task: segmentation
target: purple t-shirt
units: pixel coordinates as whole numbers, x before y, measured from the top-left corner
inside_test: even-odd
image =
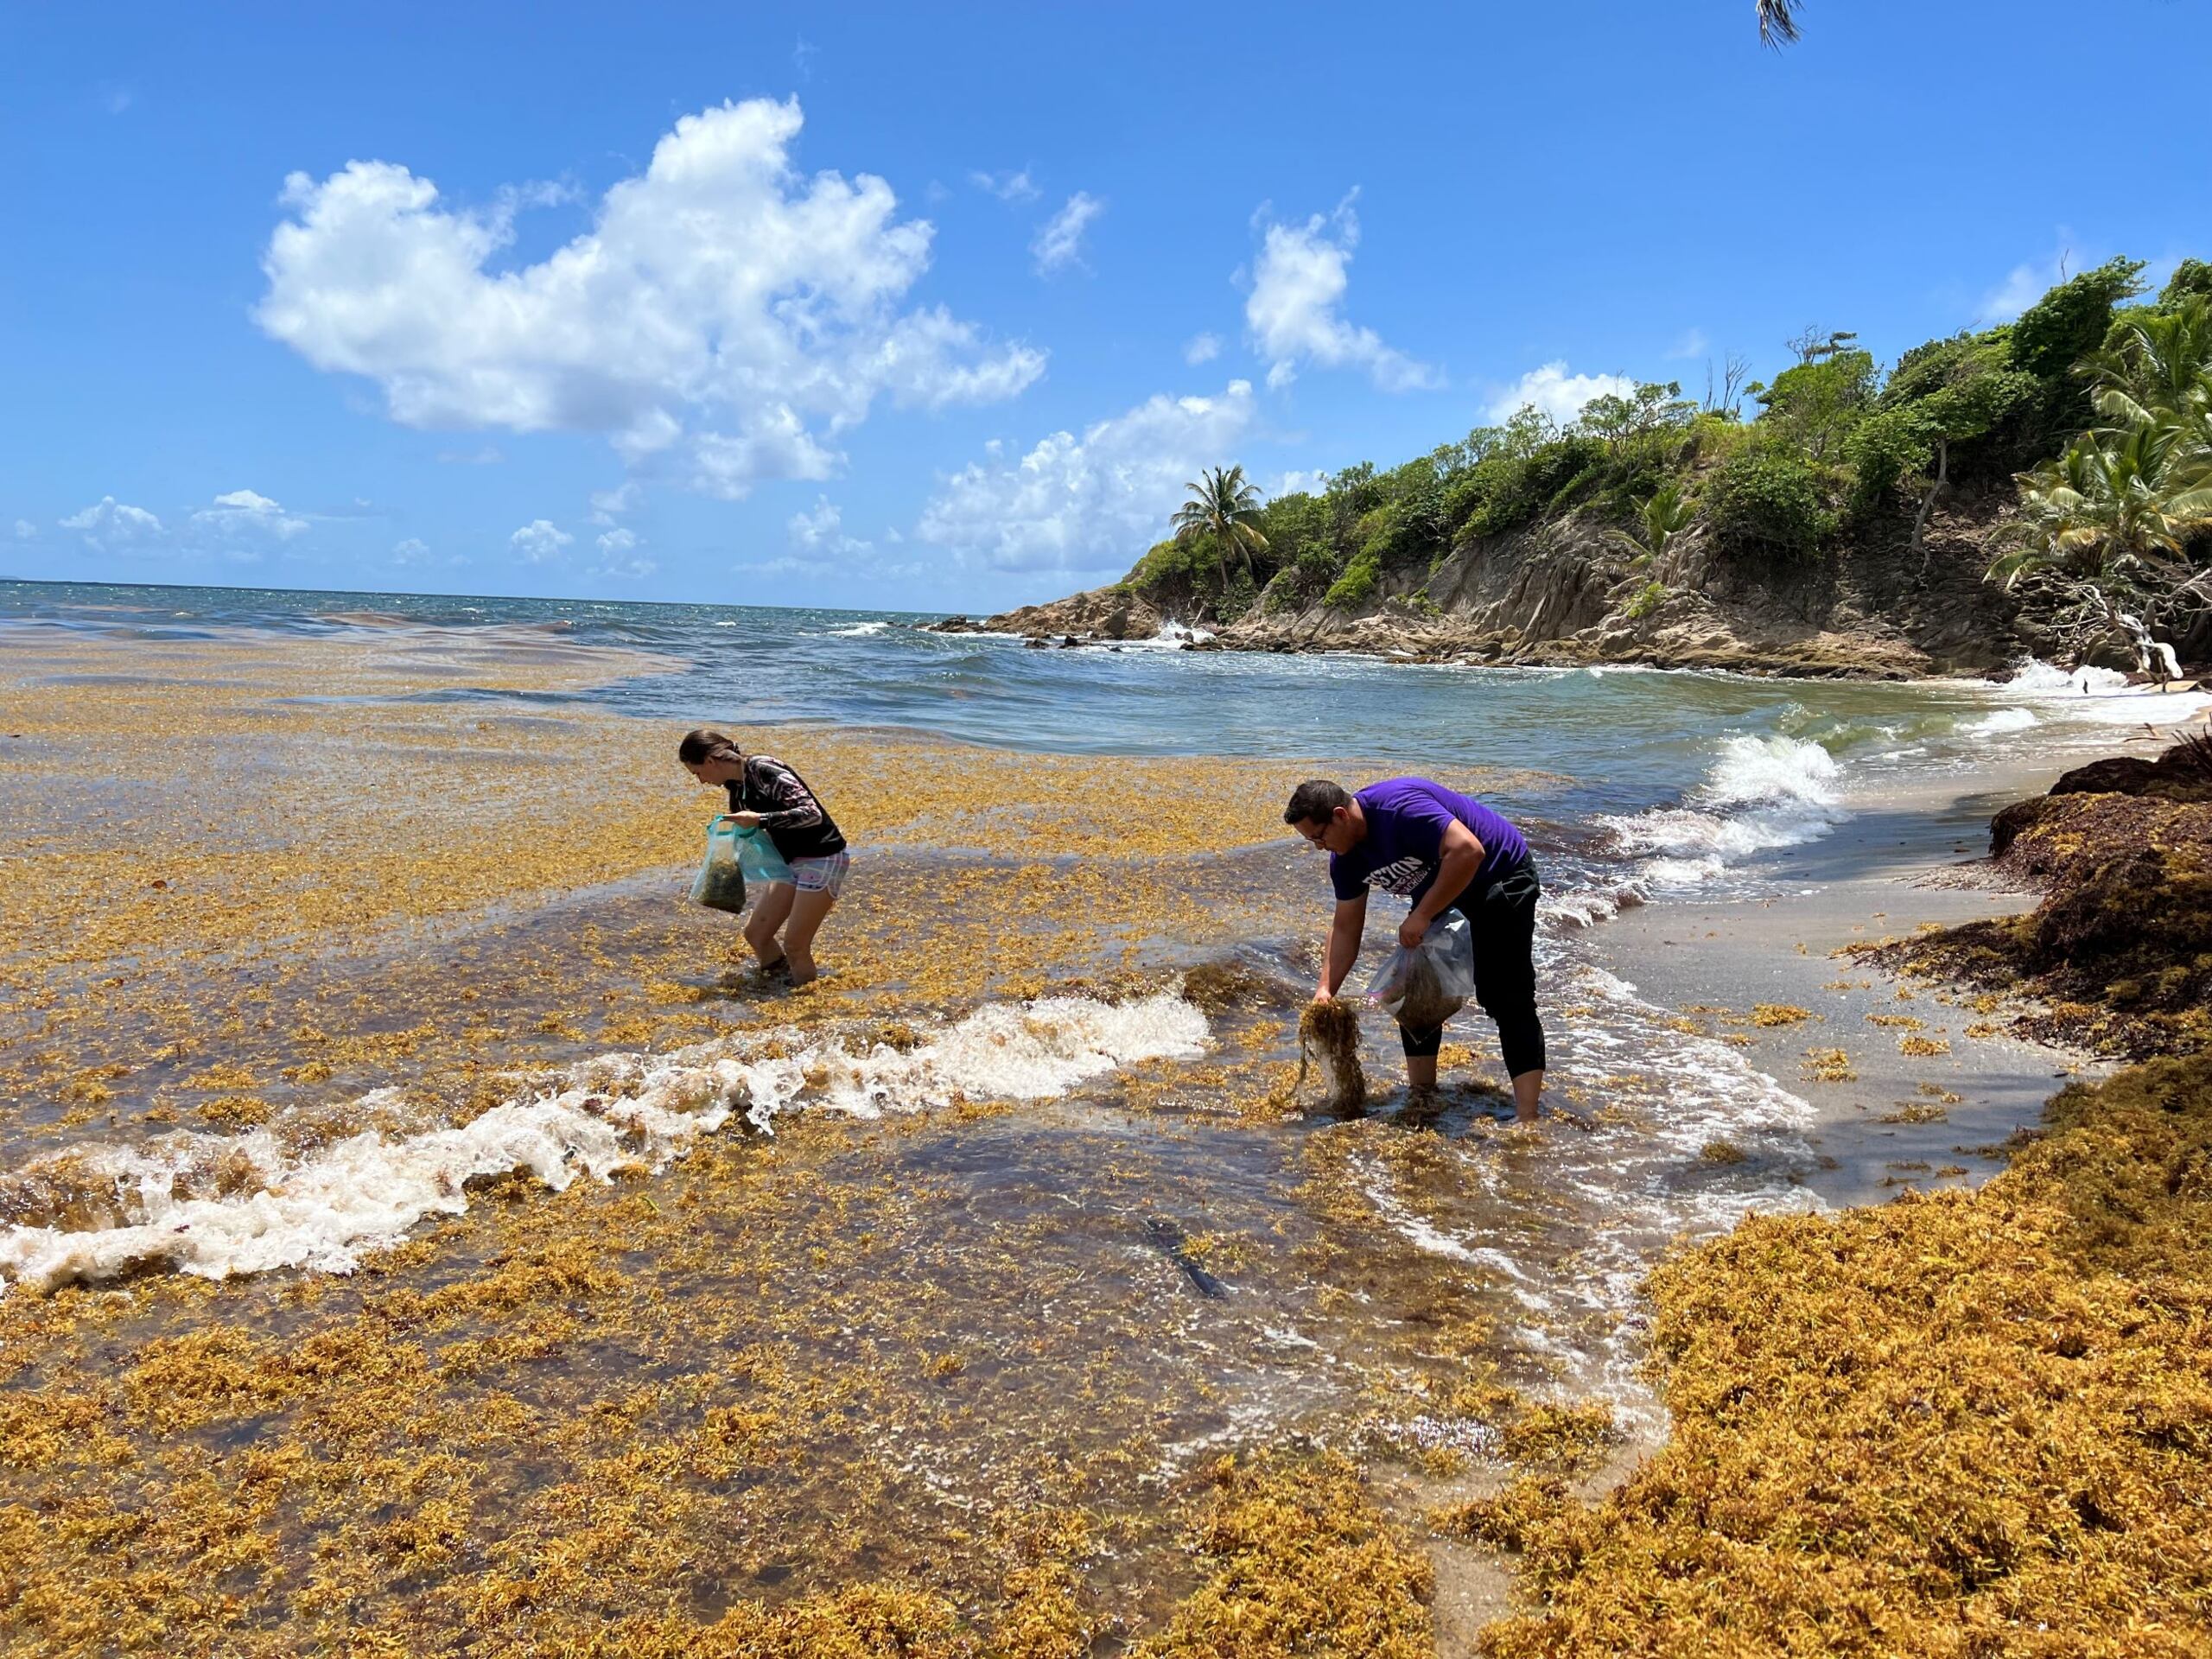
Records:
[[[1444,836],[1452,822],[1462,823],[1483,847],[1484,857],[1470,885],[1474,892],[1528,855],[1526,842],[1513,825],[1495,810],[1424,778],[1402,778],[1376,783],[1355,793],[1367,823],[1367,836],[1347,854],[1331,855],[1330,875],[1338,899],[1358,898],[1372,886],[1419,903],[1439,872]]]

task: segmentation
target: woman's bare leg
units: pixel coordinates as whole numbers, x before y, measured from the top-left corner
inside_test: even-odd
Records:
[[[766,885],[743,929],[747,943],[764,968],[785,957],[786,949],[778,944],[775,936],[793,912],[795,888],[791,884],[778,882]],[[808,928],[810,940],[814,929]]]
[[[836,903],[836,894],[824,890],[797,891],[790,907],[790,924],[785,936],[785,950],[791,964],[794,985],[806,984],[817,976],[810,948],[819,927]]]

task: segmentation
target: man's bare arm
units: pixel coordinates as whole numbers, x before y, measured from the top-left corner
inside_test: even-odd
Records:
[[[1334,996],[1356,960],[1360,949],[1369,896],[1364,893],[1337,902],[1325,949],[1317,999]]]

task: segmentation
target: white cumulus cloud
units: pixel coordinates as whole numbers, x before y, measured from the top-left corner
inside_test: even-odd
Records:
[[[642,501],[643,491],[634,480],[628,480],[613,490],[592,492],[589,497],[591,523],[611,527],[620,518],[635,511]]]
[[[1104,211],[1105,202],[1079,191],[1040,230],[1031,248],[1039,274],[1049,275],[1080,260],[1082,238],[1087,227]]]
[[[1981,317],[1993,323],[2012,321],[2037,302],[2056,280],[2056,265],[2024,263],[2012,269],[2004,283],[1985,295],[1980,306]]]
[[[1532,405],[1563,426],[1578,418],[1584,405],[1599,395],[1630,395],[1637,384],[1625,376],[1570,374],[1564,360],[1554,360],[1524,374],[1520,380],[1492,399],[1485,411],[1491,421],[1503,423],[1525,405]]]
[[[1296,493],[1324,493],[1328,486],[1329,475],[1325,471],[1292,469],[1280,474],[1264,490],[1269,499]]]
[[[786,408],[764,419],[753,430],[737,435],[702,433],[696,442],[690,482],[694,489],[728,499],[743,499],[758,479],[771,478],[818,480],[829,477],[836,458],[808,432],[797,415]]]
[[[944,479],[921,515],[918,535],[976,563],[1004,570],[1121,570],[1167,532],[1169,518],[1203,466],[1226,464],[1254,422],[1254,399],[1250,383],[1236,379],[1220,396],[1173,397],[1161,394],[1118,416],[1092,424],[1081,434],[1054,432],[1018,457],[989,445],[985,458]]]
[[[1437,371],[1387,346],[1371,328],[1351,325],[1338,311],[1348,287],[1348,269],[1360,235],[1352,207],[1354,192],[1329,217],[1315,214],[1302,226],[1268,223],[1246,305],[1246,318],[1254,342],[1269,362],[1268,385],[1287,385],[1302,363],[1363,368],[1378,388],[1391,392],[1431,388],[1443,384]]]
[[[2046,257],[2024,262],[2012,268],[2003,283],[1982,296],[1978,319],[1985,324],[2013,321],[2043,297],[2048,289],[2063,281],[2070,270],[2077,271],[2087,267],[2073,260],[2070,250],[2062,247]],[[2062,243],[2069,238],[2063,228],[2060,233]]]
[[[247,488],[216,495],[212,505],[193,513],[194,524],[227,536],[265,535],[280,541],[288,541],[309,528],[307,519],[287,512],[277,502]]]
[[[111,495],[103,497],[100,502],[58,521],[61,528],[79,532],[86,546],[99,551],[143,545],[162,536],[165,529],[156,514],[132,505],[118,503]]]
[[[524,562],[535,564],[556,559],[575,539],[572,534],[563,531],[547,519],[538,518],[512,532],[510,537],[510,546]]]
[[[644,173],[613,184],[596,206],[592,226],[534,264],[492,269],[513,240],[513,215],[543,195],[509,191],[478,211],[444,203],[434,182],[389,161],[355,161],[321,181],[294,173],[283,194],[289,216],[275,230],[263,259],[269,288],[254,314],[262,328],[322,370],[366,376],[381,388],[392,418],[409,425],[601,433],[634,465],[678,451],[673,472],[710,493],[734,498],[763,477],[823,477],[836,461],[835,435],[864,419],[877,399],[927,409],[1014,397],[1043,372],[1044,354],[1021,344],[995,345],[941,307],[904,308],[906,295],[928,266],[933,228],[925,219],[899,219],[891,187],[873,175],[798,174],[790,155],[804,119],[796,100],[750,99],[682,118],[658,142]]]
[[[1187,342],[1184,349],[1185,362],[1195,366],[1211,360],[1219,355],[1223,344],[1219,336],[1209,332],[1202,332]]]

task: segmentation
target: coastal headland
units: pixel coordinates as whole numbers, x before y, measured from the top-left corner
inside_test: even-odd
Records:
[[[1647,382],[1599,394],[1564,421],[1532,405],[1388,468],[1365,459],[1268,495],[1235,467],[1193,481],[1172,531],[1110,586],[940,628],[1011,633],[1072,645],[1184,634],[1193,647],[1263,652],[1361,652],[1407,659],[1534,665],[1620,664],[1805,676],[1891,678],[2000,674],[2024,658],[2095,663],[2177,680],[2212,657],[2212,613],[2202,588],[2204,362],[2212,269],[2190,260],[2152,296],[2139,261],[2118,258],[2059,282],[2010,323],[1925,341],[1884,365],[1847,331],[1807,331],[1775,379],[1689,399],[1676,383]]]
[[[1935,515],[1924,537],[1930,555],[1880,539],[1838,543],[1822,559],[1801,564],[1727,558],[1710,537],[1692,537],[1669,555],[1665,603],[1650,603],[1648,562],[1599,514],[1580,513],[1498,535],[1468,537],[1427,562],[1381,573],[1360,599],[1263,605],[1224,623],[1201,595],[1150,577],[1142,565],[1117,584],[970,621],[960,617],[936,626],[944,630],[1016,634],[1050,644],[1112,645],[1181,632],[1193,649],[1274,652],[1358,652],[1401,659],[1535,666],[1622,664],[1802,676],[1904,679],[1942,674],[1999,674],[2031,651],[2016,603],[1983,581],[2006,499],[1994,496]]]

